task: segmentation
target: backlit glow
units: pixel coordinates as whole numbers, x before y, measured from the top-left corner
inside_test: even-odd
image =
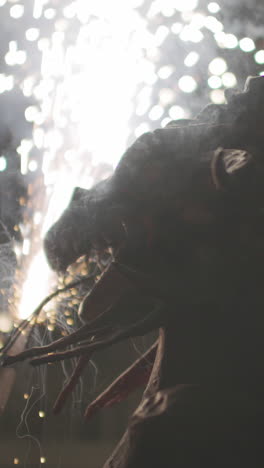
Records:
[[[193,28],[189,26],[185,26],[180,33],[180,39],[185,42],[189,42],[198,43],[202,41],[204,37],[203,33],[198,29],[193,29]]]
[[[23,16],[24,12],[24,6],[20,4],[15,4],[17,5],[13,5],[10,9],[10,16],[15,19],[21,18]]]
[[[47,37],[42,37],[40,29],[36,27],[29,27],[25,32],[26,41],[34,42],[41,54],[41,79],[29,75],[20,83],[24,96],[37,98],[38,104],[29,105],[25,111],[25,119],[34,125],[33,140],[22,140],[17,150],[20,155],[21,172],[24,176],[42,171],[46,192],[44,199],[32,200],[33,210],[36,203],[38,213],[42,212],[43,216],[34,227],[34,242],[28,236],[24,239],[22,253],[26,260],[24,269],[27,273],[22,289],[20,302],[18,306],[20,319],[28,317],[50,289],[54,277],[47,264],[41,248],[41,244],[46,231],[54,223],[68,203],[75,185],[89,188],[93,183],[91,174],[92,168],[103,162],[114,167],[125,149],[130,131],[129,122],[132,111],[132,100],[139,83],[145,82],[145,94],[138,95],[137,115],[143,115],[149,111],[148,119],[155,121],[161,118],[164,110],[160,103],[152,108],[150,99],[152,87],[159,77],[153,59],[159,56],[159,46],[163,43],[170,31],[166,26],[160,25],[152,35],[147,29],[146,22],[135,9],[143,0],[133,0],[126,2],[116,0],[119,16],[109,2],[80,0],[68,4],[63,10],[64,19],[78,18],[80,24],[74,43],[68,44],[68,39],[61,22],[54,22],[54,31]],[[35,1],[33,15],[36,20],[42,17],[51,20],[56,17],[56,9],[43,7],[49,2]],[[11,65],[18,63],[18,45],[12,40],[5,60]],[[65,130],[70,124],[74,130],[75,146],[62,151],[65,140]],[[35,146],[43,152],[43,159],[39,161],[31,156],[31,151]],[[134,132],[138,136],[149,129],[148,123],[141,123]],[[165,80],[173,71],[170,66],[159,71]],[[92,164],[86,164],[82,157],[85,152],[91,155]],[[153,52],[150,57],[142,52],[142,47]],[[2,78],[2,88],[6,89],[6,78]],[[71,153],[75,157],[68,157]]]
[[[236,86],[237,85],[237,81],[236,77],[233,73],[229,72],[227,72],[222,75],[222,81],[224,86],[228,88],[231,88]]]
[[[178,83],[180,90],[186,93],[191,93],[196,90],[197,86],[197,84],[193,77],[188,75],[181,77]]]
[[[158,71],[158,75],[161,79],[165,79],[169,78],[172,74],[174,70],[174,68],[175,67],[167,65],[169,66],[164,66],[159,69]]]
[[[39,251],[32,259],[28,268],[27,276],[24,282],[19,306],[19,317],[23,319],[27,318],[33,311],[48,293],[51,283],[52,276],[43,251],[39,250]],[[26,250],[23,251],[24,255],[29,255],[31,250],[30,247]]]
[[[218,3],[214,2],[210,2],[207,7],[209,12],[215,14],[219,12],[220,11],[220,7]]]
[[[149,114],[149,118],[154,121],[157,120],[159,120],[164,112],[163,106],[157,105],[153,107],[152,108]]]
[[[39,35],[39,30],[36,28],[30,28],[26,31],[25,35],[27,40],[30,41],[34,41],[38,39]]]
[[[221,87],[222,85],[222,81],[220,77],[218,76],[212,75],[214,76],[212,76],[208,79],[208,83],[209,87],[213,89],[217,89]]]
[[[194,51],[191,51],[186,57],[184,61],[185,66],[190,67],[194,66],[198,62],[199,58],[200,57],[198,53]]]
[[[232,49],[236,48],[238,46],[239,42],[237,38],[234,34],[226,34],[225,32],[221,31],[222,32],[217,32],[214,36],[217,43],[219,47],[223,48]]]
[[[169,109],[169,116],[170,116],[172,120],[176,120],[185,118],[185,112],[183,108],[179,106],[175,105]]]
[[[221,104],[225,103],[225,95],[223,90],[219,89],[215,90],[213,90],[210,94],[211,101],[216,104]]]
[[[223,24],[214,17],[212,16],[208,16],[205,20],[205,26],[206,28],[214,33],[215,33],[219,32],[223,30]]]
[[[222,75],[227,69],[227,64],[225,60],[223,58],[217,57],[211,61],[208,68],[209,68],[210,73],[211,73],[214,75]]]
[[[255,44],[253,40],[251,38],[245,37],[239,41],[239,47],[240,47],[242,51],[247,52],[252,52],[255,48]]]
[[[13,323],[9,315],[5,314],[1,314],[0,317],[0,331],[4,333],[8,333],[12,330],[13,326]]]
[[[7,166],[7,161],[5,156],[0,156],[0,172],[2,172],[6,170]]]
[[[174,0],[173,3],[173,4],[176,9],[177,10],[181,12],[191,11],[195,9],[198,5],[198,0]]]
[[[264,64],[264,51],[263,49],[258,51],[257,51],[254,56],[256,63],[260,64]]]

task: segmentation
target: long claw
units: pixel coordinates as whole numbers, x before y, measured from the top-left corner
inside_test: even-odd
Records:
[[[69,380],[60,392],[54,404],[53,409],[53,413],[56,414],[60,413],[60,412],[64,406],[68,397],[72,392],[77,384],[79,379],[82,374],[84,369],[88,363],[91,357],[91,353],[87,354],[86,354],[79,357],[77,364]]]
[[[127,369],[105,390],[90,404],[87,407],[85,411],[85,418],[88,420],[95,415],[97,411],[105,407],[109,407],[124,400],[131,393],[148,381],[154,361],[157,349],[157,341],[143,356],[138,359]]]
[[[157,329],[160,318],[159,311],[160,313],[160,308],[156,308],[143,319],[136,322],[136,323],[121,329],[116,329],[109,335],[102,338],[96,339],[88,344],[83,346],[77,347],[71,350],[66,351],[59,353],[53,353],[47,354],[43,356],[32,359],[30,363],[34,366],[58,361],[80,356],[89,352],[93,352],[105,348],[121,341],[127,338],[144,334],[155,326]]]

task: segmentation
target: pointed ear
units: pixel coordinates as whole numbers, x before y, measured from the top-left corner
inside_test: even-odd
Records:
[[[87,195],[90,193],[90,190],[79,187],[75,187],[70,203],[73,202],[78,201],[83,198],[88,196]]]

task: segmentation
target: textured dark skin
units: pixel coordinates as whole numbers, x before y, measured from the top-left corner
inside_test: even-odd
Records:
[[[48,259],[53,268],[63,270],[80,256],[95,248],[100,252],[110,246],[113,250],[116,262],[127,267],[124,275],[141,294],[161,301],[159,346],[152,374],[141,404],[130,420],[127,432],[105,468],[242,467],[263,466],[264,406],[264,287],[264,77],[250,80],[244,92],[233,95],[225,106],[209,106],[195,120],[161,129],[141,137],[128,149],[111,177],[89,191],[77,191],[67,210],[47,234],[45,246]],[[111,280],[96,284],[93,302],[105,293],[103,284],[111,284]],[[132,321],[133,307],[126,308],[123,301],[123,311]],[[89,312],[89,297],[82,307],[83,318]],[[149,323],[141,333],[157,326],[158,321]],[[138,300],[137,313],[147,313]]]

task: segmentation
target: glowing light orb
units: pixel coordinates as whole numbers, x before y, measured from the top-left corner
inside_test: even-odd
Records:
[[[173,120],[177,120],[185,118],[185,112],[183,108],[179,106],[175,105],[169,109],[169,115]]]
[[[219,89],[211,91],[210,96],[212,102],[216,104],[221,104],[225,103],[225,95],[223,90]]]
[[[155,36],[155,44],[156,46],[160,46],[164,41],[169,34],[169,29],[167,26],[163,25],[162,25],[157,28],[154,38]]]
[[[200,57],[200,55],[195,51],[191,51],[186,57],[184,61],[185,66],[190,67],[195,66],[198,61]]]
[[[210,72],[213,75],[221,75],[226,72],[227,68],[227,64],[225,60],[219,56],[211,61],[208,68]]]
[[[35,28],[28,28],[30,29],[26,30],[25,35],[27,40],[32,42],[37,40],[39,37],[39,33],[40,35],[39,29]]]
[[[163,107],[159,105],[155,105],[151,110],[149,113],[149,119],[155,121],[160,119],[164,112],[164,111]]]
[[[0,317],[0,331],[4,333],[7,333],[11,331],[13,327],[13,323],[11,319],[8,315],[4,314],[1,314]]]
[[[14,78],[12,75],[8,75],[0,74],[0,93],[2,93],[6,91],[10,91],[13,88],[14,84]]]
[[[30,106],[26,108],[25,113],[25,119],[29,122],[34,122],[39,111],[38,110],[36,106]]]
[[[173,3],[174,8],[179,11],[182,12],[191,11],[195,9],[198,5],[198,0],[183,0],[185,1],[179,0],[174,0]]]
[[[214,76],[209,77],[208,82],[208,84],[211,89],[217,89],[221,87],[222,85],[222,81],[220,77],[218,76],[212,75]]]
[[[5,156],[0,156],[0,171],[2,172],[6,170],[7,166],[7,161]]]
[[[31,160],[28,164],[28,168],[30,172],[35,172],[37,170],[38,166],[38,164],[36,160]]]
[[[264,50],[260,50],[255,53],[254,58],[256,62],[256,63],[260,64],[264,64]]]
[[[214,2],[210,2],[207,7],[209,12],[213,14],[215,14],[219,12],[220,10],[220,5],[218,3]]]
[[[161,127],[163,128],[167,126],[170,121],[171,123],[171,118],[167,117],[165,117],[161,122]]]
[[[179,36],[182,41],[186,42],[190,41],[188,42],[198,43],[202,41],[204,37],[203,33],[198,29],[194,29],[188,25],[182,29],[182,30]]]
[[[252,52],[256,47],[254,42],[251,38],[245,37],[239,41],[239,47],[240,47],[242,51],[247,52]]]
[[[171,29],[172,33],[176,34],[176,35],[180,33],[183,28],[183,25],[181,23],[175,22],[177,23],[173,23],[171,27]]]
[[[162,88],[159,93],[159,96],[160,102],[162,106],[165,106],[171,103],[175,100],[175,95],[174,91],[170,88]]]
[[[158,71],[158,76],[162,79],[166,79],[170,77],[174,71],[174,67],[169,65],[168,65],[161,67]]]
[[[236,48],[238,46],[239,42],[237,38],[234,34],[227,34],[222,31],[221,32],[215,33],[214,37],[219,47],[223,48],[232,49]]]
[[[219,32],[223,30],[223,24],[214,17],[213,16],[209,16],[205,18],[205,27],[212,32],[215,33]]]
[[[47,8],[44,12],[44,17],[47,19],[51,20],[55,18],[56,14],[56,10],[52,8]]]
[[[13,5],[10,9],[10,16],[15,19],[18,19],[22,17],[24,13],[24,6],[20,4],[15,4],[17,5]]]
[[[161,10],[161,14],[162,12],[163,16],[169,18],[173,16],[175,12],[173,7],[169,6],[166,6],[166,4]]]
[[[186,76],[181,77],[178,82],[178,85],[181,90],[182,91],[186,93],[190,93],[194,92],[197,88],[197,83],[193,77],[189,75],[184,75]]]
[[[237,85],[237,81],[236,77],[233,73],[229,72],[227,72],[222,75],[222,81],[224,86],[228,88],[231,88],[236,86]]]

